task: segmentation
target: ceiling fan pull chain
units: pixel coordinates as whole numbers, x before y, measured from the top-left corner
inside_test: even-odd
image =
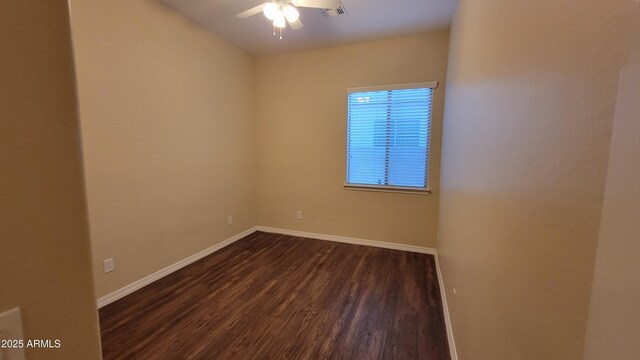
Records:
[[[280,40],[282,40],[283,39],[282,34],[282,28],[280,28]]]

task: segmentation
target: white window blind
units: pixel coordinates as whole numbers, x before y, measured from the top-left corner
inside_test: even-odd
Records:
[[[422,85],[421,87],[398,86],[391,88],[350,89],[348,96],[347,172],[347,185],[357,185],[387,188],[399,188],[428,189],[428,166],[433,86]]]

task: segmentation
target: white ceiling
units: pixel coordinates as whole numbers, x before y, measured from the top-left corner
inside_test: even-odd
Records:
[[[417,33],[432,30],[446,29],[450,26],[456,6],[457,0],[341,0],[348,14],[332,17],[327,17],[321,13],[321,9],[299,8],[301,21],[305,24],[301,30],[291,30],[288,26],[284,31],[282,40],[273,36],[273,26],[261,13],[246,19],[236,18],[237,14],[268,0],[158,0],[251,54],[260,55],[324,47],[356,42],[380,39]]]

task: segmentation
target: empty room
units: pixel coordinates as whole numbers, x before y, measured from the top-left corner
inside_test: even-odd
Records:
[[[640,360],[640,39],[640,0],[397,0],[1,0],[0,9],[0,360],[225,359]]]

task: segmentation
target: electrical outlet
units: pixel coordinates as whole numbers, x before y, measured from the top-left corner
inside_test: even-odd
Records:
[[[104,273],[109,273],[113,271],[114,271],[114,262],[113,258],[109,258],[111,259],[105,259],[103,263]]]
[[[233,218],[232,216],[228,216],[227,219],[227,225],[232,225],[233,223]]]
[[[297,219],[299,220],[303,219],[303,212],[301,211],[297,211],[296,216]]]
[[[20,341],[24,342],[21,317],[21,313],[19,308],[15,308],[0,314],[0,340],[11,341],[7,345],[19,344]],[[24,347],[25,345],[22,346],[0,347],[0,360],[25,360]]]
[[[456,288],[453,288],[452,291],[452,308],[455,309],[456,300],[457,294]]]

